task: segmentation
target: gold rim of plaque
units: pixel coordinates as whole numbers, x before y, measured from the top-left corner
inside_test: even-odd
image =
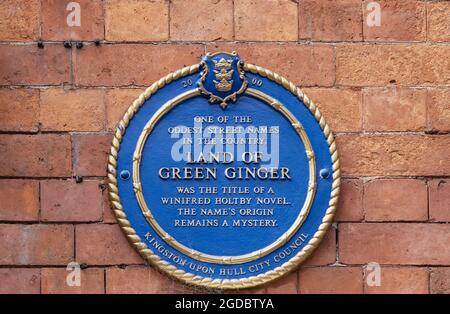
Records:
[[[320,126],[328,144],[331,157],[333,173],[333,179],[328,207],[318,229],[305,245],[300,252],[277,268],[258,275],[239,279],[217,279],[196,275],[177,268],[153,253],[137,234],[127,217],[124,211],[119,194],[117,180],[117,158],[123,136],[130,121],[143,104],[147,100],[160,89],[177,79],[199,72],[200,68],[199,64],[182,68],[163,77],[149,87],[133,102],[117,125],[112,142],[108,159],[108,188],[111,207],[121,228],[125,234],[128,240],[147,261],[165,273],[185,283],[209,288],[226,289],[242,289],[261,285],[285,275],[294,269],[310,255],[319,244],[325,235],[332,222],[339,198],[340,184],[340,163],[334,136],[319,109],[296,85],[278,74],[267,69],[252,64],[244,63],[244,70],[264,77],[286,88],[304,104],[312,114]]]
[[[305,151],[308,159],[309,169],[308,191],[303,205],[296,219],[286,232],[273,242],[261,249],[253,251],[249,253],[235,256],[222,256],[207,254],[188,247],[179,242],[161,227],[154,217],[151,210],[145,200],[143,193],[143,188],[140,179],[140,165],[142,158],[142,154],[146,141],[155,127],[162,117],[178,105],[191,98],[200,95],[201,91],[197,88],[181,94],[165,103],[152,117],[147,123],[139,137],[133,157],[133,185],[135,194],[143,214],[147,221],[160,237],[171,246],[180,252],[194,259],[205,262],[221,264],[239,264],[252,261],[260,258],[269,254],[283,245],[288,242],[301,226],[308,215],[313,201],[316,189],[316,164],[313,149],[309,139],[303,127],[293,114],[280,102],[260,91],[249,88],[244,93],[262,101],[282,114],[291,124],[305,147]]]

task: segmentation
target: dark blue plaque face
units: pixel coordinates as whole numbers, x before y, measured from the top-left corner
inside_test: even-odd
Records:
[[[123,230],[138,251],[150,262],[165,272],[183,281],[204,286],[222,288],[240,288],[258,285],[281,276],[293,269],[308,256],[321,240],[332,220],[339,191],[339,163],[333,136],[317,107],[293,84],[269,70],[242,62],[236,53],[207,54],[199,64],[176,71],[149,87],[130,107],[116,130],[108,165],[109,189],[114,211]]]

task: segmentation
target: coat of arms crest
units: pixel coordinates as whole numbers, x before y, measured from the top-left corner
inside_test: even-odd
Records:
[[[235,102],[238,95],[244,92],[248,85],[243,69],[243,64],[236,52],[228,53],[222,52],[213,54],[209,53],[202,59],[202,74],[198,83],[201,93],[208,97],[211,103],[218,103],[224,109],[228,106],[229,102]]]

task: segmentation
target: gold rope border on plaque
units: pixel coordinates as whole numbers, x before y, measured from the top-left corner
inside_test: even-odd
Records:
[[[145,144],[152,131],[160,119],[171,110],[178,105],[190,98],[200,95],[202,91],[198,88],[184,93],[166,102],[152,117],[147,123],[139,137],[133,157],[133,185],[137,200],[144,216],[150,225],[163,240],[178,251],[194,259],[205,262],[223,264],[239,264],[258,259],[274,251],[289,241],[293,235],[297,232],[309,213],[314,197],[316,190],[316,164],[313,149],[306,133],[299,121],[296,118],[287,108],[278,101],[262,92],[254,89],[248,88],[245,93],[262,101],[266,104],[278,111],[289,121],[303,143],[308,160],[309,168],[309,175],[307,196],[299,214],[290,228],[272,243],[263,248],[249,253],[236,256],[220,256],[203,253],[188,247],[179,242],[163,229],[156,220],[146,202],[143,193],[142,185],[140,179],[140,165]]]
[[[306,106],[318,122],[327,141],[332,161],[333,179],[329,204],[321,223],[318,229],[302,250],[289,260],[280,266],[265,273],[250,277],[239,279],[216,279],[200,276],[178,269],[152,252],[136,233],[132,227],[125,213],[118,193],[117,176],[117,163],[118,153],[123,136],[130,121],[143,104],[147,100],[161,88],[175,80],[199,72],[200,64],[188,66],[171,73],[160,79],[145,90],[132,104],[119,122],[114,135],[108,159],[108,188],[112,209],[120,226],[129,241],[147,261],[164,272],[187,284],[192,284],[209,288],[232,289],[239,289],[252,287],[266,283],[287,274],[294,269],[312,253],[322,240],[332,222],[339,198],[340,184],[340,163],[334,136],[317,106],[293,83],[281,76],[265,68],[250,64],[244,63],[244,70],[267,78],[286,88]]]

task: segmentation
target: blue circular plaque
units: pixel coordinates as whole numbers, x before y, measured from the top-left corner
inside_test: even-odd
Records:
[[[333,135],[316,105],[296,86],[274,72],[242,61],[236,53],[208,54],[197,64],[173,72],[152,85],[133,102],[119,123],[114,136],[108,163],[109,193],[113,209],[126,236],[144,258],[161,270],[187,283],[216,288],[241,288],[259,285],[286,274],[307,258],[318,245],[331,223],[338,199],[340,180],[339,162]]]

